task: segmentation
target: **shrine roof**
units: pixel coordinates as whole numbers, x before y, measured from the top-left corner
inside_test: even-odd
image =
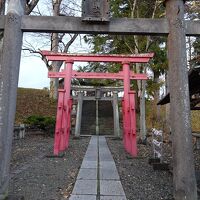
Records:
[[[199,94],[200,94],[200,65],[199,65],[195,67],[190,70],[189,70],[188,74],[189,82],[189,89],[191,104],[191,109],[193,109],[199,102],[199,98],[197,99],[192,96]],[[170,93],[169,93],[161,99],[157,104],[158,105],[166,105],[164,104],[170,103]]]

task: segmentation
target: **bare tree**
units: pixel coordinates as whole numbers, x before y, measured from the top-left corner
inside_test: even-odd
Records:
[[[69,35],[72,37],[66,42],[65,43],[63,39],[65,35],[66,34],[62,34],[54,33],[51,36],[51,51],[55,52],[59,52],[59,46],[61,42],[63,46],[63,52],[68,52],[70,45],[74,42],[78,35],[77,34]],[[52,78],[51,77],[50,84],[50,97],[56,99],[57,99],[58,95],[58,85],[59,87],[58,79]],[[61,6],[62,0],[52,0],[53,12],[53,16],[59,16],[61,13]],[[48,66],[49,71],[54,71],[58,72],[60,69],[62,65],[62,62],[54,61],[53,61],[50,67]]]
[[[78,34],[53,33],[51,34],[33,34],[37,37],[40,38],[40,41],[42,36],[48,44],[45,45],[44,42],[40,42],[41,46],[47,46],[44,48],[48,47],[51,51],[56,52],[63,52],[68,53],[69,49],[74,42],[77,38]],[[76,16],[80,14],[80,2],[82,1],[68,0],[47,0],[46,5],[48,5],[48,10],[50,13],[50,15],[57,16]],[[59,71],[63,63],[63,62],[54,61],[52,62],[48,62],[45,57],[44,58],[41,54],[42,59],[47,67],[48,71],[52,71],[57,72]],[[52,78],[50,80],[50,98],[57,99],[58,95],[58,85],[59,87],[58,79]],[[32,45],[27,41],[26,40],[23,49],[28,50],[31,52],[38,53],[38,49]],[[36,10],[35,8],[35,14],[40,15],[42,15],[42,12],[41,12],[39,7],[38,6]]]
[[[27,0],[25,12],[26,15],[29,15],[37,5],[39,1],[40,0]],[[10,0],[0,0],[0,15],[4,15],[6,11],[5,9],[6,7],[6,3]],[[0,32],[0,56],[2,52],[3,42],[3,32]]]

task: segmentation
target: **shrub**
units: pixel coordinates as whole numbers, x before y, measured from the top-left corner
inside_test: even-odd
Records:
[[[53,134],[55,129],[55,118],[53,117],[42,116],[32,115],[33,116],[29,116],[24,122],[26,124],[32,127],[37,128],[48,133],[49,134]]]

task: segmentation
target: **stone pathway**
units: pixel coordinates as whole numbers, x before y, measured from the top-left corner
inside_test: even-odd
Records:
[[[69,200],[127,200],[119,177],[113,158],[109,149],[107,145],[106,140],[104,136],[92,136],[87,150],[80,169],[72,194]]]

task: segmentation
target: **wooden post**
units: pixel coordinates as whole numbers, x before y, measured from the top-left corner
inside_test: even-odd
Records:
[[[82,112],[83,96],[83,92],[79,92],[78,95],[78,102],[77,109],[76,120],[75,133],[75,137],[78,137],[76,138],[80,137],[81,125],[82,116]]]
[[[61,139],[63,146],[61,144],[61,151],[63,151],[67,149],[69,144],[70,131],[71,121],[71,81],[73,66],[73,61],[71,60],[67,60],[69,61],[65,61],[65,67],[64,72],[65,70],[64,87],[65,92],[64,95],[64,114],[62,120],[62,127],[60,127],[64,130],[63,139],[63,140]]]
[[[96,135],[99,135],[99,101],[100,100],[96,99]]]
[[[119,114],[118,99],[118,93],[117,91],[113,91],[113,110],[114,126],[114,134],[116,137],[120,137],[120,133],[119,118]]]
[[[6,17],[4,33],[4,37],[3,52],[1,61],[0,72],[0,200],[4,199],[7,195],[8,191],[9,177],[9,173],[11,153],[12,142],[13,136],[13,131],[15,115],[16,105],[16,100],[18,81],[19,71],[21,52],[22,40],[23,34],[21,30],[21,17],[24,13],[25,0],[10,0],[8,7],[8,12]]]
[[[145,96],[146,82],[145,80],[141,80],[142,84],[140,99],[140,137],[143,143],[144,141],[145,143],[146,135],[146,121],[145,114],[146,116],[145,112],[146,114],[145,109]]]
[[[190,104],[189,100],[188,77],[186,55],[185,23],[184,20],[184,0],[166,0],[167,17],[169,22],[168,50],[169,66],[169,75],[170,97],[170,114],[172,134],[173,150],[173,176],[174,198],[177,200],[197,200],[197,189],[195,176],[194,163],[192,144],[192,139],[190,117]]]
[[[124,146],[127,152],[131,154],[131,143],[130,136],[131,126],[130,109],[130,94],[129,96],[130,88],[130,64],[125,62],[123,64],[124,85],[124,103],[123,113],[124,111],[123,122],[124,126],[123,127],[123,138]]]

